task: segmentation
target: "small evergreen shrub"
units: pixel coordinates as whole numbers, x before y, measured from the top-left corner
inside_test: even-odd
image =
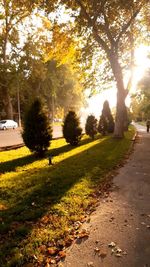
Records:
[[[94,137],[97,133],[97,120],[94,115],[89,115],[87,118],[85,127],[85,131],[87,135],[89,135],[94,141]]]
[[[98,125],[98,132],[102,134],[103,135],[105,135],[107,131],[108,127],[108,124],[106,119],[104,115],[102,114],[100,117],[100,119]]]
[[[74,146],[78,145],[79,141],[80,141],[82,132],[82,128],[80,126],[79,119],[74,111],[69,111],[64,121],[63,128],[63,135],[66,140],[67,143],[69,143]]]
[[[42,106],[40,100],[36,99],[32,104],[29,109],[26,113],[24,118],[23,127],[23,131],[22,136],[25,144],[30,150],[31,151],[37,153],[38,156],[42,157],[48,148],[50,144],[50,140],[52,139],[52,130],[47,117],[45,113],[42,108]]]
[[[98,126],[98,131],[104,135],[107,133],[113,133],[114,131],[114,125],[115,127],[113,116],[112,116],[108,101],[105,101],[103,105],[102,114],[101,114]]]

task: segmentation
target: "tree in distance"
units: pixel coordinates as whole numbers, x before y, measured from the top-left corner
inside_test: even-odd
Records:
[[[102,114],[101,113],[100,119],[98,125],[98,132],[102,134],[103,135],[105,135],[107,131],[108,125],[107,121],[104,115]]]
[[[102,113],[100,117],[98,128],[98,131],[104,135],[107,133],[113,133],[114,131],[114,120],[112,115],[111,112],[109,105],[109,102],[106,100],[103,105]]]
[[[86,134],[89,135],[94,141],[94,137],[97,133],[97,120],[94,115],[89,115],[87,118],[85,128]]]
[[[50,144],[50,140],[52,139],[52,130],[47,117],[43,109],[42,110],[42,105],[39,99],[36,99],[31,105],[29,109],[26,113],[24,119],[22,136],[25,144],[30,150],[31,151],[36,153],[39,157],[43,157],[48,148]]]
[[[65,118],[63,126],[63,135],[66,140],[66,142],[71,144],[73,146],[79,145],[78,144],[81,139],[82,129],[80,126],[79,119],[74,111],[69,111]]]

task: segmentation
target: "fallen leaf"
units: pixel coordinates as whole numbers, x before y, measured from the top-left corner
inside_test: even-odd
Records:
[[[123,256],[119,253],[116,253],[115,256],[117,257],[121,257]]]
[[[33,255],[33,257],[36,261],[38,259],[36,255]]]
[[[93,262],[89,262],[88,265],[88,267],[94,267],[94,263]]]
[[[46,246],[45,245],[41,245],[39,248],[39,249],[42,253],[45,252],[46,248]]]
[[[50,262],[51,264],[55,264],[56,262],[56,260],[55,259],[51,259]]]
[[[95,252],[99,252],[100,250],[97,246],[94,250]]]
[[[111,250],[112,254],[116,252],[115,249],[113,249]]]
[[[66,257],[66,252],[64,251],[59,251],[59,256],[62,258]]]
[[[108,243],[108,247],[115,247],[117,245],[113,242],[112,241],[109,245]]]
[[[50,255],[55,255],[57,252],[57,248],[53,247],[55,248],[48,248],[47,250]]]
[[[80,228],[79,227],[83,224],[79,221],[77,221],[74,223],[74,227],[76,230]]]
[[[118,253],[122,253],[122,250],[118,247],[117,249],[116,247],[116,252]]]
[[[82,238],[89,237],[89,232],[85,229],[83,229],[80,233],[79,231],[78,238]]]

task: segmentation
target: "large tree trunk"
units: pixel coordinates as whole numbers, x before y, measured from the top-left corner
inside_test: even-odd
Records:
[[[6,114],[6,118],[9,119],[13,119],[13,110],[11,98],[7,89],[5,89],[5,93],[3,102],[4,104],[4,110]]]
[[[123,93],[118,91],[117,95],[117,99],[116,114],[115,124],[114,137],[118,138],[122,138],[124,135],[124,130],[125,130],[127,113],[125,103],[125,99],[124,94],[121,94]]]
[[[3,99],[4,106],[4,110],[6,114],[6,118],[9,119],[13,119],[13,110],[12,103],[8,88],[7,81],[7,53],[6,55],[7,49],[8,39],[9,29],[10,31],[8,23],[8,19],[7,15],[5,19],[6,23],[5,36],[4,41],[3,50],[4,70],[5,68],[4,75],[4,82],[3,80],[4,84],[3,88],[4,100]],[[5,9],[7,8],[5,2]]]
[[[121,67],[119,63],[117,54],[113,53],[112,52],[109,58],[114,76],[116,81],[117,91],[117,98],[116,115],[115,124],[114,137],[117,138],[122,138],[124,135],[124,131],[126,127],[127,123],[127,111],[125,103],[125,100],[128,92],[129,91],[125,90],[124,85],[122,71]]]

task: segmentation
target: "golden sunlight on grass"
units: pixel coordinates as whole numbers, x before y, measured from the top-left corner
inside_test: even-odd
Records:
[[[28,151],[26,147],[13,151],[0,152],[3,162],[1,162],[0,189],[0,231],[1,235],[0,250],[0,266],[22,266],[26,262],[40,262],[41,266],[47,256],[50,252],[54,251],[59,253],[63,247],[68,246],[72,241],[76,234],[74,228],[77,221],[83,222],[87,211],[92,211],[96,202],[95,191],[99,189],[109,173],[123,158],[130,146],[132,137],[134,133],[133,127],[126,135],[126,139],[116,140],[110,136],[102,137],[99,134],[93,142],[85,135],[79,146],[75,147],[66,144],[63,139],[53,141],[47,155],[53,155],[53,159],[54,165],[48,166],[48,158],[42,159],[38,159]]]

